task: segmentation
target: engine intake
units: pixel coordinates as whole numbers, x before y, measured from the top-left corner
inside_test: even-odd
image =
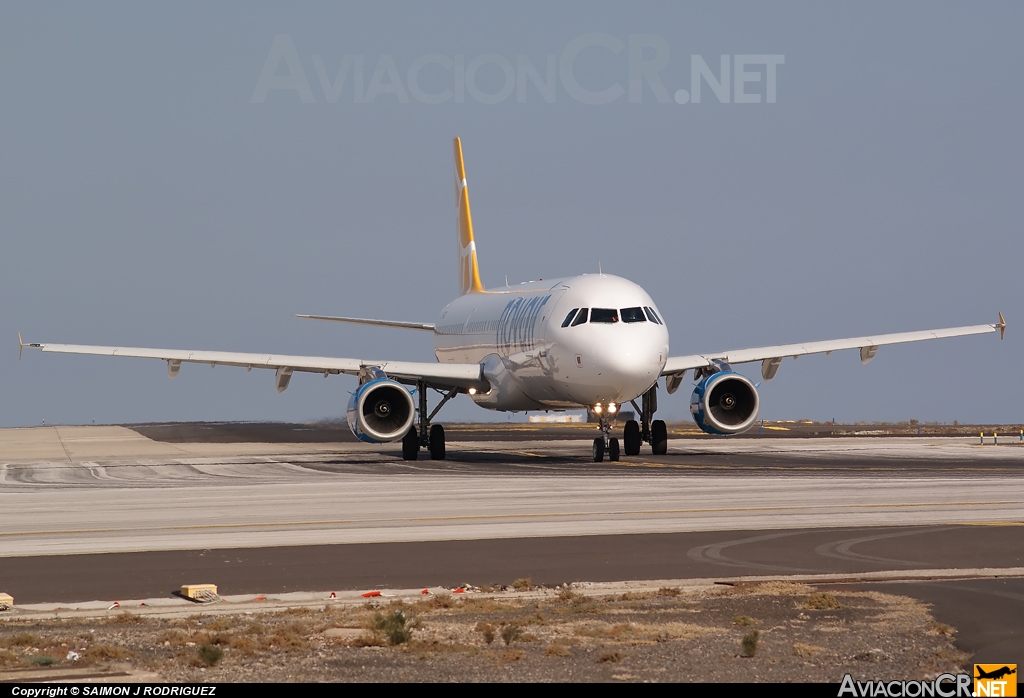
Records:
[[[707,434],[728,435],[742,433],[751,428],[756,420],[759,408],[759,397],[756,389],[749,379],[732,371],[722,371],[708,376],[698,383],[691,397],[691,414],[698,427]]]
[[[354,435],[364,442],[376,443],[391,442],[403,438],[412,426],[415,418],[415,404],[409,391],[399,383],[387,378],[379,378],[365,383],[352,393],[347,410],[347,421]]]

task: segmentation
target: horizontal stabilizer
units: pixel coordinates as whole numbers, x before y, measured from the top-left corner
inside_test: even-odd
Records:
[[[358,318],[314,315],[294,315],[298,318],[311,319],[377,326],[426,331],[434,331],[435,325],[431,323],[421,323]]]

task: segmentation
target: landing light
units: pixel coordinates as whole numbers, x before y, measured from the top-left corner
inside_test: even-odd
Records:
[[[607,408],[609,413],[613,414],[616,412],[617,408],[615,404],[616,403],[609,403]]]
[[[598,414],[602,413],[602,405],[599,403],[594,406],[594,412]]]
[[[469,388],[468,393],[470,395],[475,395],[477,392],[478,391],[474,388]]]

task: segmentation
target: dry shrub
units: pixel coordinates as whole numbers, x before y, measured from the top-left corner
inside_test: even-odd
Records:
[[[96,644],[86,649],[83,653],[85,659],[93,661],[118,660],[127,659],[134,656],[133,652],[124,647],[108,644]]]
[[[312,609],[302,606],[304,607],[299,607],[289,608],[284,610],[279,613],[279,615],[288,616],[306,616],[312,613]]]
[[[677,587],[663,587],[658,590],[657,594],[660,596],[677,597],[681,595],[682,593],[681,589]]]
[[[217,616],[210,618],[204,618],[202,628],[209,632],[221,632],[231,629],[236,625],[238,621],[226,616]]]
[[[626,592],[620,595],[618,599],[620,601],[641,601],[648,600],[655,597],[657,593],[648,591],[646,592]]]
[[[760,632],[757,630],[752,630],[743,636],[741,643],[744,657],[753,657],[756,653],[760,637]]]
[[[492,644],[495,638],[495,629],[492,624],[481,621],[477,625],[475,629],[483,635],[483,639],[488,645]]]
[[[544,656],[555,657],[568,657],[572,654],[570,650],[566,645],[559,643],[554,643],[547,646],[544,652]]]
[[[570,588],[563,588],[558,591],[557,597],[560,601],[569,602],[576,602],[581,599],[585,599],[586,597]]]
[[[617,651],[602,652],[598,657],[598,663],[617,663],[622,660],[623,656],[621,652]]]
[[[187,666],[196,667],[200,667],[205,666],[203,662],[195,651],[187,650],[183,649],[178,651],[175,655],[175,659],[179,662]]]
[[[263,637],[264,647],[274,647],[288,651],[295,651],[306,649],[309,645],[306,624],[295,622],[273,629]]]
[[[825,651],[824,647],[799,642],[793,643],[792,654],[799,657],[808,658]]]
[[[515,590],[520,591],[524,591],[532,589],[532,582],[531,578],[519,578],[514,581],[512,585]]]
[[[756,624],[756,620],[748,616],[744,615],[740,615],[733,618],[733,624],[739,626],[752,626]]]
[[[207,666],[211,667],[217,664],[223,658],[224,652],[222,648],[216,645],[204,644],[197,647],[197,654],[200,660]]]
[[[50,666],[58,662],[57,658],[47,655],[38,655],[30,658],[30,664],[40,666]]]
[[[9,667],[20,663],[20,658],[14,653],[7,650],[0,650],[0,667]]]
[[[718,627],[708,627],[704,625],[696,625],[692,623],[685,623],[676,621],[665,623],[659,623],[656,625],[649,626],[649,630],[656,630],[658,635],[670,640],[691,640],[709,635],[723,634],[727,631]]]
[[[505,662],[518,661],[522,659],[526,655],[522,650],[504,650],[498,653],[498,659]]]
[[[520,625],[513,623],[509,623],[502,627],[500,634],[506,646],[509,646],[523,635],[523,630]]]
[[[947,624],[939,622],[933,622],[927,632],[931,635],[938,635],[946,637],[948,639],[952,639],[956,632],[955,628]]]
[[[352,640],[349,645],[356,648],[379,647],[385,646],[386,642],[383,637],[379,632],[365,631],[362,635]]]
[[[5,644],[9,647],[28,647],[35,646],[41,643],[41,639],[39,637],[29,633],[20,633],[7,640]]]
[[[742,595],[793,596],[808,594],[815,590],[809,585],[777,581],[768,582],[740,582],[729,586],[720,585],[709,591],[711,595],[725,596]]]
[[[188,636],[180,630],[176,629],[172,629],[161,633],[157,638],[157,643],[161,645],[168,643],[172,646],[183,646],[188,640]]]
[[[807,609],[819,610],[838,609],[842,607],[840,603],[833,594],[826,592],[817,592],[807,597],[803,603],[803,607]]]
[[[517,610],[520,606],[487,598],[475,598],[471,597],[463,600],[458,606],[458,610],[462,612],[479,613],[497,613]]]
[[[208,644],[219,646],[225,646],[238,651],[246,653],[251,653],[256,651],[259,647],[259,642],[247,636],[239,634],[217,634],[211,638]]]
[[[146,622],[145,617],[125,611],[124,612],[113,615],[102,620],[104,624],[112,625],[127,624],[140,624]]]
[[[377,612],[372,621],[372,628],[381,633],[393,647],[407,642],[412,638],[412,630],[419,625],[417,618],[407,616],[406,612],[400,608],[396,608],[386,614]]]

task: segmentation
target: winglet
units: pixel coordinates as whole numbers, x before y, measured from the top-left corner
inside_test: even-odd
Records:
[[[38,348],[42,349],[44,345],[37,343],[24,343],[21,335],[19,330],[18,334],[19,348],[19,361],[21,358],[24,347],[34,348]]]
[[[1006,326],[1005,320],[1001,312],[998,313],[1000,322],[996,326],[1000,332],[1000,339],[1003,340]]]

